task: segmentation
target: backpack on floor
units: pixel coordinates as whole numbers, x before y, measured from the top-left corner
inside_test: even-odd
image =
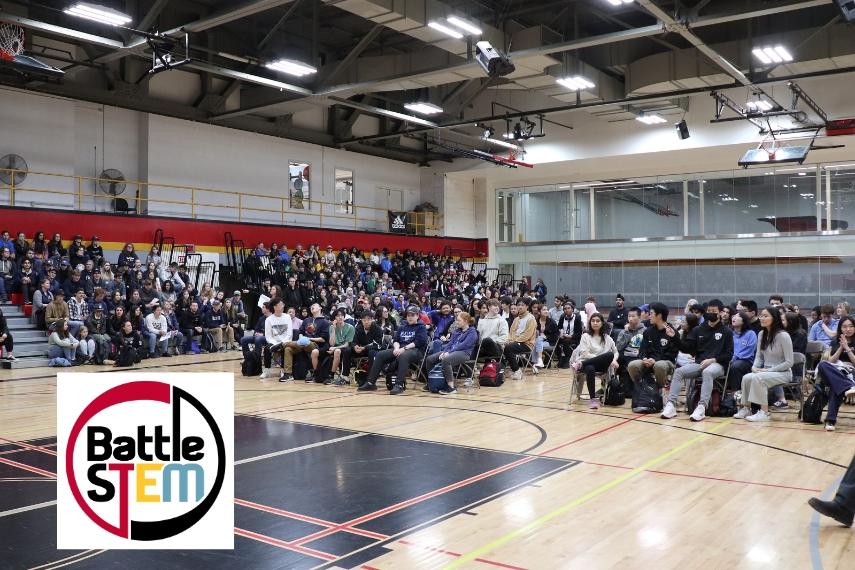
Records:
[[[244,357],[244,360],[241,366],[241,371],[243,376],[248,377],[257,376],[261,374],[262,370],[262,365],[259,353],[253,350],[246,353]]]
[[[129,345],[125,344],[120,346],[115,361],[115,366],[120,367],[131,367],[135,363],[140,361],[138,357],[136,349]]]
[[[663,408],[663,399],[658,384],[652,379],[644,375],[640,382],[634,389],[631,403],[633,413],[645,414],[656,413],[660,413]]]
[[[718,417],[731,417],[738,412],[737,402],[733,392],[725,392],[718,400],[718,404],[712,415]],[[713,399],[718,390],[714,390]]]
[[[494,360],[489,360],[482,368],[479,373],[478,379],[481,386],[490,387],[500,387],[504,382],[503,371],[499,369],[497,362]]]
[[[818,424],[822,424],[822,413],[828,401],[827,396],[823,388],[815,387],[814,391],[806,399],[799,414],[801,421],[805,423]]]
[[[604,386],[603,401],[603,405],[608,406],[623,406],[626,401],[622,388],[621,380],[616,376],[612,376]]]
[[[442,365],[438,363],[430,370],[427,376],[427,385],[431,393],[437,393],[441,390],[447,388],[447,383],[443,374]]]
[[[210,353],[216,352],[213,335],[205,329],[201,336],[201,349],[209,352]]]
[[[700,398],[700,391],[701,381],[689,381],[686,385],[686,404],[688,413],[692,413],[698,405]]]

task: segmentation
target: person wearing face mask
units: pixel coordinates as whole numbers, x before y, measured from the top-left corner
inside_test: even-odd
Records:
[[[661,416],[664,419],[671,419],[677,416],[676,404],[685,381],[695,382],[698,378],[702,379],[699,402],[689,418],[693,421],[702,421],[705,417],[705,411],[711,397],[715,379],[724,375],[733,354],[733,335],[721,322],[719,314],[724,305],[719,299],[713,299],[707,305],[704,322],[679,341],[681,351],[694,355],[694,361],[678,368],[673,375],[668,400]]]

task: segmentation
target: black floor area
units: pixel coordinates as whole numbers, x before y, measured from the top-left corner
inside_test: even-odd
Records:
[[[111,551],[70,564],[76,568],[162,569],[166,568],[247,569],[311,568],[343,556],[334,565],[350,569],[385,553],[385,545],[431,524],[576,464],[572,462],[368,434],[330,443],[324,442],[358,434],[348,431],[248,416],[235,416],[235,452],[237,461],[313,445],[297,451],[235,466],[235,497],[252,505],[235,505],[235,527],[262,536],[263,542],[236,535],[234,551]],[[0,462],[0,568],[27,568],[72,556],[76,552],[56,550],[56,509],[51,506],[3,516],[4,512],[56,499],[55,483],[42,481],[7,481],[2,479],[39,478],[37,474]],[[56,457],[38,451],[20,450],[0,457],[53,472],[56,468]],[[30,441],[34,446],[55,443],[55,438]],[[22,449],[11,444],[0,446],[0,452]],[[328,529],[335,525],[348,528]]]

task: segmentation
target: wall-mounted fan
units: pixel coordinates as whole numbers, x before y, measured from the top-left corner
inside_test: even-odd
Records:
[[[99,175],[98,186],[103,193],[115,196],[122,194],[126,188],[126,183],[124,175],[122,172],[116,169],[106,169]]]
[[[22,184],[26,179],[29,168],[27,163],[21,156],[14,154],[9,154],[0,158],[0,182],[7,186],[18,185]],[[9,172],[10,170],[18,171],[20,172]]]

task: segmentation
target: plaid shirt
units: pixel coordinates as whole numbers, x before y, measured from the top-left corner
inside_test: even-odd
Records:
[[[85,321],[89,314],[89,308],[87,303],[85,300],[79,304],[77,302],[75,298],[68,301],[69,313],[69,319],[75,321]]]

